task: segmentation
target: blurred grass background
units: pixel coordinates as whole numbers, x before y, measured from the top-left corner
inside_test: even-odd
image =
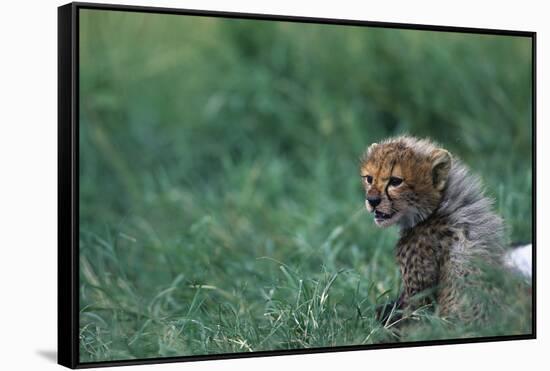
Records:
[[[80,360],[93,361],[345,345],[397,341],[390,330],[372,319],[375,305],[398,295],[400,280],[393,253],[397,230],[377,230],[363,208],[363,196],[358,175],[358,158],[368,144],[390,135],[405,133],[436,139],[482,176],[500,214],[506,219],[511,241],[531,241],[531,119],[531,42],[529,38],[390,29],[80,10]],[[530,298],[525,285],[512,281],[511,307],[491,326],[455,328],[425,313],[425,323],[407,334],[402,341],[531,332]]]

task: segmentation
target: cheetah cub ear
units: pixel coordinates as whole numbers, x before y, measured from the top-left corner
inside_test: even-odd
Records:
[[[371,155],[374,149],[378,144],[379,143],[372,143],[367,149],[367,155]]]
[[[361,157],[361,161],[362,163],[366,163],[370,156],[371,156],[374,149],[378,144],[379,143],[372,143],[365,151]]]
[[[432,178],[434,187],[437,191],[441,191],[444,189],[451,166],[452,160],[451,156],[449,152],[443,149],[435,149],[432,153],[430,157],[432,164]]]

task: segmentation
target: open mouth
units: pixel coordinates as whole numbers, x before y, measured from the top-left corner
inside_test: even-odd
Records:
[[[395,213],[389,214],[388,214],[375,210],[374,212],[374,216],[376,221],[381,221],[390,219],[394,214]]]

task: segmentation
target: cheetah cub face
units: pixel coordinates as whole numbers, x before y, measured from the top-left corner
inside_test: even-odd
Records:
[[[428,217],[438,206],[445,188],[452,160],[450,154],[445,150],[436,146],[427,140],[421,140],[411,137],[399,137],[389,139],[380,143],[375,143],[368,147],[361,160],[360,171],[366,198],[365,203],[367,210],[373,214],[375,223],[378,227],[387,227],[397,223],[403,228],[410,228]]]

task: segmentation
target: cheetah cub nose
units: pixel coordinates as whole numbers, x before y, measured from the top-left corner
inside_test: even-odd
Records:
[[[375,207],[379,205],[381,201],[381,198],[377,196],[373,196],[375,197],[367,197],[367,200],[369,204],[373,207]]]

